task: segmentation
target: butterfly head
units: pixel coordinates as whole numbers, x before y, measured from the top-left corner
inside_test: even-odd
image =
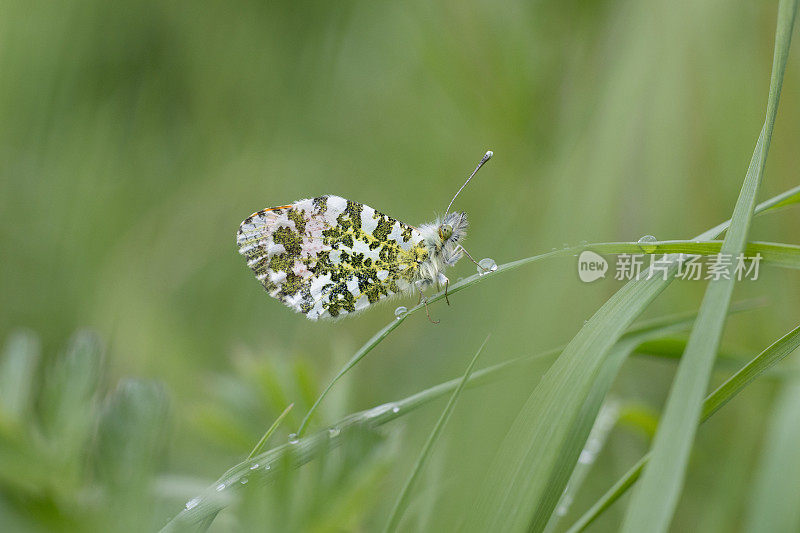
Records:
[[[460,212],[453,212],[446,215],[437,221],[438,224],[437,233],[441,246],[449,244],[456,244],[465,237],[468,225],[466,213]]]
[[[436,232],[432,235],[433,239],[431,248],[440,254],[442,259],[446,265],[452,266],[461,258],[462,252],[459,244],[466,237],[466,233],[468,226],[468,222],[466,214],[462,212],[452,212],[437,220],[434,226]]]

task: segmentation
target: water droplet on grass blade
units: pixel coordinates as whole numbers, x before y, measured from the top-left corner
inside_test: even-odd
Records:
[[[591,464],[594,460],[594,454],[590,451],[585,449],[581,451],[578,461],[582,464]]]
[[[200,502],[201,501],[200,497],[195,497],[187,502],[185,505],[185,510],[190,510],[197,506]]]
[[[395,316],[399,319],[400,318],[406,314],[408,310],[405,306],[398,306],[394,311]]]
[[[657,246],[653,243],[657,243],[657,238],[652,235],[645,235],[639,239],[637,243],[642,250],[646,253],[652,253],[657,250]]]
[[[291,444],[295,444],[299,442],[299,439],[296,433],[290,433],[288,437],[288,442]]]
[[[215,489],[218,493],[219,492],[225,489],[226,485],[223,483],[221,483],[217,485]]]
[[[254,470],[258,468],[260,465],[257,463],[256,463],[249,467],[250,470]]]
[[[239,480],[240,484],[244,485],[248,483],[248,478],[244,477]]]
[[[493,259],[489,258],[484,258],[478,262],[477,270],[479,275],[484,275],[490,272],[496,271],[498,267],[496,263]]]

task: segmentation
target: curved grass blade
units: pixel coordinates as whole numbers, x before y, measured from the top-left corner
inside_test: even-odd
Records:
[[[246,474],[255,482],[267,483],[274,480],[277,472],[287,462],[281,459],[291,448],[292,467],[296,468],[306,463],[322,452],[334,449],[341,443],[342,435],[349,427],[360,424],[376,427],[394,420],[455,390],[460,381],[460,377],[429,388],[399,401],[380,405],[368,410],[349,415],[329,428],[299,439],[295,444],[288,443],[259,454],[232,467],[200,495],[191,499],[189,504],[165,526],[162,531],[176,531],[195,524],[202,523],[230,504],[232,500],[231,491],[238,488],[238,480]],[[696,316],[695,312],[686,312],[645,321],[632,327],[622,338],[626,342],[635,337],[639,343],[690,328]],[[485,384],[501,376],[512,373],[516,376],[523,365],[530,365],[534,363],[549,364],[562,352],[563,347],[532,355],[523,356],[473,372],[466,385],[471,387]],[[736,305],[736,310],[745,310],[754,308],[754,302],[744,302]]]
[[[633,495],[626,512],[621,531],[625,533],[637,533],[641,531],[664,532],[669,527],[683,486],[688,460],[702,411],[702,400],[706,390],[726,319],[726,311],[732,296],[735,280],[732,275],[729,279],[716,279],[709,283],[695,324],[669,394],[652,447],[652,459]],[[721,248],[721,254],[736,257],[744,251],[758,192],[761,184],[774,125],[798,3],[797,0],[783,0],[779,3],[773,67],[765,121],[732,216],[732,222]]]
[[[800,439],[800,425],[796,423],[800,415],[800,381],[795,379],[783,386],[773,407],[764,441],[764,447],[753,485],[752,496],[743,531],[750,533],[757,533],[761,531],[800,531],[800,508],[793,496],[800,493],[800,456],[797,452],[797,444]]]
[[[384,327],[362,346],[329,383],[306,414],[296,434],[301,437],[304,433],[311,418],[319,405],[337,381],[342,377],[409,316],[424,308],[426,304],[420,303]],[[569,256],[591,247],[582,245],[553,251],[525,258],[500,265],[496,271],[489,275],[482,276],[475,274],[451,285],[448,289],[448,294],[452,295],[475,284],[491,278],[503,272],[507,272],[528,264],[552,258]],[[762,214],[778,207],[800,202],[800,186],[796,186],[763,202],[756,207],[755,214]],[[718,236],[729,227],[730,219],[698,236],[695,241],[711,240]],[[445,298],[445,291],[440,291],[427,299],[428,305]]]
[[[639,242],[620,242],[598,243],[588,245],[584,248],[598,253],[613,254],[630,254],[634,255],[645,254],[652,255],[675,254],[700,255],[715,255],[721,252],[723,241],[681,241],[675,240],[648,243],[645,250]],[[743,252],[744,257],[750,259],[760,256],[760,260],[778,266],[795,269],[800,268],[800,246],[789,244],[753,241],[748,243]]]
[[[711,255],[719,253],[722,241],[662,241],[648,244],[647,251],[643,251],[640,244],[635,242],[599,243],[578,246],[530,257],[501,265],[491,276],[474,275],[450,286],[447,294],[453,294],[469,286],[494,276],[501,272],[506,272],[527,264],[557,257],[570,256],[587,249],[600,253],[616,254],[631,253],[665,254],[680,253],[703,255]],[[335,384],[364,357],[405,320],[410,315],[423,309],[426,304],[419,304],[384,327],[362,346],[340,370],[328,384],[306,414],[297,432],[298,437],[303,435],[313,414]],[[789,268],[800,269],[800,246],[776,243],[754,242],[748,244],[746,255],[751,258],[759,254],[766,263]],[[428,304],[445,298],[443,290],[429,298]],[[793,193],[800,198],[800,187]]]
[[[613,361],[609,353],[627,327],[672,280],[677,270],[677,258],[672,259],[665,279],[654,276],[650,279],[637,279],[629,282],[606,302],[574,337],[528,399],[497,452],[488,477],[466,519],[465,528],[481,531],[492,530],[517,531],[525,529],[539,531],[544,528],[567,482],[591,426],[590,421],[582,420],[579,415],[591,393],[593,382],[603,366]],[[799,192],[799,186],[757,205],[756,212],[763,212]],[[697,236],[695,240],[711,240],[730,227],[730,219]]]
[[[404,314],[398,317],[380,330],[357,351],[328,384],[309,410],[297,431],[298,437],[303,435],[311,418],[320,404],[335,384],[339,380],[396,328],[400,326],[409,316],[425,308],[425,305],[438,301],[445,298],[445,292],[441,291],[427,298],[427,303],[421,303],[411,308]],[[574,253],[574,249],[563,249],[529,257],[501,265],[490,275],[482,275],[475,274],[449,286],[447,291],[448,295],[452,295],[472,285],[527,264],[536,262],[555,257],[567,256]]]
[[[757,378],[769,369],[792,353],[800,347],[800,324],[760,353],[721,385],[712,393],[707,396],[703,404],[701,422],[704,422]],[[577,521],[569,528],[568,533],[576,533],[582,531],[630,488],[638,479],[645,465],[649,460],[652,454],[648,453],[641,459],[624,475]]]
[[[253,449],[246,459],[250,459],[261,452],[269,438],[277,429],[282,421],[288,414],[295,404],[290,403],[267,430]]]
[[[551,516],[543,532],[549,533],[556,529],[559,521],[568,511],[576,494],[580,488],[594,463],[597,456],[604,446],[611,431],[618,421],[620,416],[620,406],[618,401],[609,398],[602,406],[591,430],[585,446],[580,455],[579,460],[569,479],[567,486],[559,501],[555,511]]]
[[[408,505],[411,491],[429,456],[432,449],[448,420],[455,406],[457,400],[469,379],[475,364],[490,337],[488,335],[470,362],[464,374],[449,400],[427,440],[405,484],[391,513],[384,531],[388,533],[396,531],[402,517]]]
[[[774,206],[770,209],[778,209],[798,203],[800,203],[800,192],[798,192],[785,199]]]

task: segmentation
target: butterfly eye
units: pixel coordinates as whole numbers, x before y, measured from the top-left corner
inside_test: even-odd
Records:
[[[443,240],[448,240],[452,236],[453,230],[452,226],[449,224],[441,224],[438,230],[439,237]]]

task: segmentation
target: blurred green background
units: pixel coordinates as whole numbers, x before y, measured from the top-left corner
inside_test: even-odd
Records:
[[[284,441],[327,380],[362,343],[393,318],[394,302],[339,322],[311,323],[266,296],[236,251],[238,222],[255,210],[321,194],[339,194],[415,225],[440,213],[485,150],[496,154],[457,202],[472,224],[467,246],[473,255],[504,262],[583,241],[690,238],[730,216],[763,120],[771,65],[776,6],[774,2],[564,1],[516,2],[181,2],[83,0],[75,2],[3,2],[0,11],[0,334],[8,352],[38,354],[24,408],[0,418],[0,524],[18,530],[113,528],[137,530],[158,528],[192,496],[245,456],[289,401],[296,406],[275,440]],[[621,284],[609,279],[589,285],[578,281],[574,260],[561,259],[504,274],[431,307],[438,327],[417,313],[364,360],[324,405],[315,427],[357,410],[411,394],[459,374],[489,331],[493,334],[479,367],[564,344]],[[701,429],[674,530],[732,531],[746,522],[778,382],[769,379],[755,385]],[[439,410],[439,403],[395,423],[357,467],[342,459],[340,476],[311,475],[282,523],[267,512],[259,526],[280,531],[290,521],[300,530],[370,530],[381,527]],[[461,514],[505,430],[536,381],[533,373],[464,394],[440,444],[408,529],[448,530]],[[744,356],[758,351],[798,322],[800,285],[795,272],[764,268],[760,280],[738,287],[736,298],[766,296],[768,307],[732,318],[723,343]],[[795,53],[790,58],[761,199],[799,183],[800,73]],[[648,434],[623,424],[615,430],[570,512],[574,519],[648,448]],[[667,392],[674,364],[636,358],[624,366],[613,395],[656,415]],[[755,221],[751,238],[796,243],[800,214],[789,210]],[[650,308],[649,315],[697,309],[705,284],[677,282]],[[244,517],[265,512],[255,504],[222,512],[211,530],[247,529]],[[594,525],[596,531],[616,530],[621,504]],[[454,280],[476,271],[463,260],[449,275]],[[149,429],[143,433],[118,421],[129,415]],[[75,389],[73,408],[56,390]]]

